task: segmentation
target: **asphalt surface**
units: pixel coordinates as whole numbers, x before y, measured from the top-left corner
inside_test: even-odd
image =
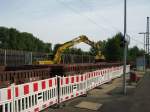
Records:
[[[91,102],[96,103],[104,104],[114,100],[118,98],[120,98],[123,96],[119,94],[115,95],[112,95],[112,93],[116,93],[116,90],[118,94],[118,90],[121,90],[115,87],[117,87],[121,88],[120,87],[122,84],[122,78],[118,78],[114,80],[113,79],[112,83],[104,84],[99,87],[96,88],[88,92],[87,96],[85,97],[78,97],[76,98],[63,103],[64,104],[60,104],[60,107],[56,109],[52,107],[48,108],[41,112],[99,112],[99,110],[95,111],[95,110],[84,109],[75,107],[75,105],[76,105],[83,101]]]
[[[142,79],[138,84],[136,88],[133,93],[115,101],[112,101],[103,106],[99,112],[150,112],[150,72],[149,72],[147,73],[146,73],[144,77]]]
[[[72,100],[68,101],[63,104],[61,104],[60,108],[57,109],[49,108],[43,111],[44,112],[150,112],[150,72],[149,72],[144,75],[144,77],[137,83],[138,84],[134,83],[130,85],[127,82],[127,95],[124,95],[120,92],[122,92],[122,78],[115,79],[112,83],[103,85],[99,88],[96,88],[90,91],[89,92],[87,96],[88,97],[79,97]],[[74,106],[76,105],[83,101],[86,101],[98,103],[103,104],[101,108],[100,109],[96,111],[87,109],[77,108]]]

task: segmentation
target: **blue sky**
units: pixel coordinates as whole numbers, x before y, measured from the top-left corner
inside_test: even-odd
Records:
[[[104,40],[113,35],[119,31],[123,32],[123,6],[124,0],[0,0],[0,26],[13,27],[23,32],[29,32],[31,33],[45,42],[58,43],[62,43],[74,38],[82,34],[86,35],[92,40],[96,41],[100,40]],[[142,42],[142,35],[138,35],[139,32],[146,30],[146,17],[150,15],[150,0],[127,0],[128,6],[128,25],[127,29],[128,33],[135,40],[131,39],[131,46],[136,45],[140,47],[144,46],[138,41]],[[77,46],[87,50],[89,48],[86,44],[79,46]]]

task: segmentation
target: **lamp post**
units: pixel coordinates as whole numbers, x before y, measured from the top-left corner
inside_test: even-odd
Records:
[[[125,96],[126,94],[126,70],[127,56],[127,42],[125,42],[126,38],[126,29],[127,25],[126,18],[126,0],[124,0],[124,43],[125,41],[124,45],[125,43],[124,48],[124,57],[123,64],[124,62],[123,69],[123,92]]]

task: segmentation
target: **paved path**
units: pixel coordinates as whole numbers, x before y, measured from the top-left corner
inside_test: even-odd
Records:
[[[105,84],[100,87],[100,88],[96,88],[88,92],[88,93],[87,97],[80,97],[70,100],[66,102],[65,101],[65,106],[61,106],[61,107],[57,109],[49,108],[41,112],[99,112],[99,110],[95,111],[95,110],[84,109],[80,108],[76,108],[75,105],[76,105],[83,101],[87,101],[90,102],[103,104],[103,103],[111,101],[116,99],[116,97],[118,98],[118,96],[114,96],[113,96],[109,94],[106,93],[109,93],[111,91],[115,90],[114,89],[122,84],[122,78],[117,78],[119,79],[116,79],[109,84]],[[103,89],[100,89],[101,87]]]
[[[106,84],[101,87],[104,89],[95,89],[89,92],[89,93],[87,97],[79,97],[70,101],[66,102],[66,106],[56,109],[49,108],[43,111],[44,112],[150,112],[150,72],[148,72],[142,79],[138,84],[136,89],[134,85],[134,89],[132,88],[133,86],[128,86],[127,92],[128,92],[127,96],[124,96],[120,94],[118,94],[120,91],[120,89],[116,89],[122,86],[122,78],[118,79],[117,79],[111,84]],[[73,107],[80,102],[82,101],[89,101],[103,104],[103,105],[99,110],[95,111],[86,109],[77,108]]]
[[[146,74],[143,78],[139,83],[133,94],[122,98],[115,101],[115,100],[106,104],[107,105],[104,105],[100,111],[101,112],[150,112],[150,72],[148,73],[146,73]]]

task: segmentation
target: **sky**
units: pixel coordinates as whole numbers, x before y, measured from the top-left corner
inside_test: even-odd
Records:
[[[11,27],[15,28],[22,32],[27,32],[31,33],[38,38],[43,41],[53,43],[53,45],[57,43],[63,43],[81,35],[87,35],[91,41],[105,40],[113,36],[118,32],[123,32],[124,18],[124,0],[0,0],[0,26]],[[150,15],[150,0],[127,0],[127,34],[131,36],[130,43],[131,47],[135,45],[141,48],[143,47],[143,35],[140,35],[137,33],[146,31],[146,17]],[[83,50],[87,50],[90,48],[87,44],[83,44],[76,46],[82,48]]]

